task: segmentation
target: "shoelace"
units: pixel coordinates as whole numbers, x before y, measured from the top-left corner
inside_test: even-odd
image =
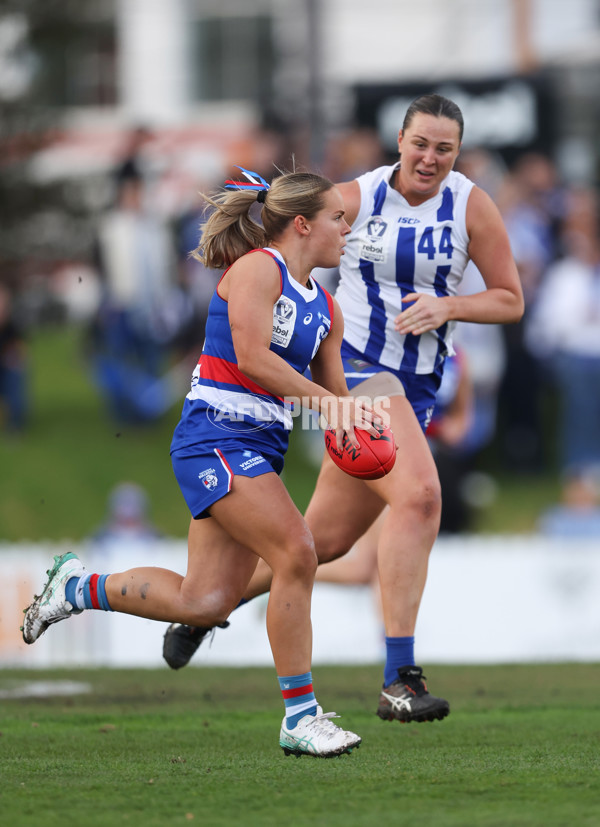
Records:
[[[195,627],[195,632],[190,632],[190,638],[199,644],[208,638],[208,646],[211,648],[215,634],[217,628],[227,629],[230,625],[228,620],[216,625],[216,626],[204,629],[200,627]]]
[[[211,649],[215,634],[216,626],[206,630],[203,634],[198,636],[193,639],[199,644],[207,639],[208,639],[208,647]]]
[[[211,648],[215,636],[216,628],[220,628],[225,629],[230,625],[228,621],[224,621],[224,622],[214,627],[207,631],[206,635],[201,640],[205,639],[206,636],[210,635],[209,642],[209,648]]]
[[[316,729],[325,735],[330,738],[334,736],[342,729],[335,724],[329,719],[341,717],[333,711],[315,716],[314,721],[310,722],[309,727],[312,729]]]

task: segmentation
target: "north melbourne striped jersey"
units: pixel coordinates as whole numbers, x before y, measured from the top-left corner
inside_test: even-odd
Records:
[[[344,316],[345,340],[364,355],[365,360],[397,370],[420,374],[433,373],[448,353],[453,353],[451,341],[455,323],[451,322],[421,336],[401,335],[394,330],[394,318],[408,306],[401,303],[402,296],[415,292],[439,296],[455,296],[469,258],[466,222],[466,204],[474,183],[460,173],[452,171],[442,183],[438,194],[419,206],[410,206],[404,197],[390,185],[392,175],[399,165],[381,167],[358,177],[361,195],[360,209],[349,236],[340,267],[340,281],[336,294]]]
[[[229,440],[239,440],[269,454],[283,455],[287,448],[292,422],[291,406],[288,401],[262,388],[239,371],[230,328],[227,302],[219,296],[217,288],[210,302],[203,350],[193,375],[191,389],[184,402],[181,419],[174,432],[171,450],[184,454],[193,454],[196,445]],[[270,247],[262,250],[272,256],[278,265],[281,276],[281,293],[273,308],[273,330],[270,348],[300,373],[304,372],[314,357],[321,342],[329,333],[333,316],[333,299],[312,277],[307,288],[292,278],[280,253]]]

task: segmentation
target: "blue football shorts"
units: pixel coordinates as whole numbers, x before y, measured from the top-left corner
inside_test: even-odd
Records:
[[[194,519],[202,519],[210,516],[207,509],[231,491],[234,475],[256,477],[271,472],[280,473],[283,467],[283,459],[279,457],[267,458],[253,448],[247,447],[242,443],[236,442],[230,446],[224,444],[219,447],[199,446],[198,454],[184,455],[180,452],[172,452],[171,459],[174,473],[186,503]]]
[[[341,347],[341,355],[348,389],[353,391],[354,395],[358,395],[358,385],[377,374],[386,372],[395,376],[401,381],[408,399],[423,431],[427,429],[435,408],[437,392],[441,383],[443,364],[432,374],[416,374],[394,369],[380,364],[368,362],[361,353],[344,340]]]

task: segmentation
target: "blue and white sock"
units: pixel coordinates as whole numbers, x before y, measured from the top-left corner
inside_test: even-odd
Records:
[[[286,715],[286,725],[287,729],[293,729],[301,718],[307,715],[316,715],[317,709],[317,704],[313,688],[311,671],[300,675],[283,677],[278,677],[279,684],[284,699]]]
[[[75,610],[92,609],[97,609],[107,611],[113,611],[109,604],[106,594],[105,582],[108,576],[107,574],[101,575],[87,573],[78,578],[76,577],[71,578],[66,584],[65,593],[66,599],[74,606]]]

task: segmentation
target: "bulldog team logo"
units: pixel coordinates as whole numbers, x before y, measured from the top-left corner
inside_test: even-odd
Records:
[[[218,483],[218,478],[214,468],[210,468],[202,472],[198,475],[203,484],[207,490],[212,491],[217,487]]]

